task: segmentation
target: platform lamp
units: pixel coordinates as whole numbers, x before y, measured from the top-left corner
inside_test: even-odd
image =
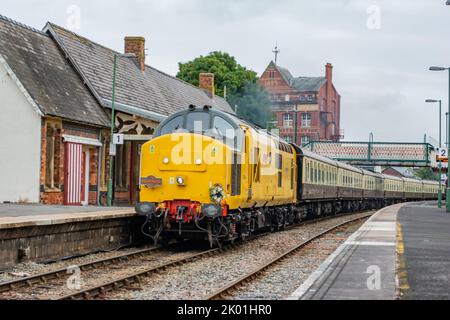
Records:
[[[113,68],[112,91],[111,117],[111,126],[110,131],[111,129],[110,143],[113,144],[113,139],[115,124],[115,102],[116,80],[117,62],[118,58],[134,58],[137,56],[133,53],[119,54],[115,53],[114,56]],[[108,181],[107,192],[107,206],[112,206],[112,198],[113,191],[112,193],[113,183],[113,167],[114,157],[110,152],[110,172]]]
[[[442,104],[442,100],[427,99],[425,102],[428,103],[439,103],[439,149],[443,148],[442,147],[441,127],[441,119],[442,115],[441,110]],[[442,193],[441,191],[442,183],[441,179],[442,175],[442,162],[440,159],[438,164],[439,174],[439,184],[438,203],[438,208],[442,208]]]
[[[446,196],[446,211],[450,213],[450,190],[449,185],[450,179],[450,171],[448,168],[447,173],[447,177]],[[448,71],[449,77],[449,84],[448,82],[449,88],[449,108],[448,112],[450,113],[450,68],[448,67],[443,67],[433,66],[428,69],[431,71]],[[450,143],[450,130],[446,133],[447,137],[447,142]]]

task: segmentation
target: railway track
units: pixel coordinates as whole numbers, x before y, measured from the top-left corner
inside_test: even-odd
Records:
[[[133,274],[93,287],[76,292],[59,298],[62,300],[75,300],[100,298],[105,297],[107,293],[125,288],[126,289],[138,289],[132,285],[140,285],[142,279],[156,273],[161,273],[170,268],[178,266],[218,254],[239,247],[248,242],[240,242],[236,244],[232,244],[219,248],[212,249],[183,258],[179,260],[157,266],[144,271]],[[291,229],[322,221],[331,219],[333,217],[326,217],[321,219],[308,221],[290,228]],[[257,239],[266,235],[265,233],[254,237],[248,241],[250,241]],[[343,224],[340,224],[331,229],[335,229]],[[369,217],[372,213],[364,216],[364,218]],[[350,221],[360,220],[361,218],[356,219],[351,219]]]
[[[55,298],[63,300],[71,299],[72,300],[100,298],[110,292],[125,288],[126,289],[134,289],[133,285],[139,285],[142,278],[156,273],[160,273],[169,268],[174,267],[191,262],[226,251],[234,249],[239,246],[264,236],[268,234],[263,233],[255,236],[245,241],[227,245],[221,248],[216,248],[194,253],[176,260],[151,267],[141,271],[129,274],[117,279],[74,292]],[[4,295],[9,292],[14,292],[36,286],[42,286],[51,290],[53,281],[59,282],[59,287],[61,281],[70,276],[67,271],[68,267],[23,278],[11,281],[0,283],[0,294]],[[100,259],[77,266],[81,271],[92,271],[96,269],[113,268],[118,264],[145,257],[168,249],[168,247],[159,246],[137,250],[117,256],[104,259]],[[290,226],[286,229],[294,229],[303,226],[334,218],[334,216],[313,220],[309,220],[296,225]],[[352,214],[339,215],[342,217]]]
[[[311,237],[305,241],[288,250],[259,267],[236,280],[219,289],[210,295],[203,298],[203,300],[222,300],[232,295],[236,291],[240,290],[247,285],[259,278],[267,270],[277,264],[282,262],[285,259],[297,253],[314,241],[319,239],[341,228],[361,220],[366,219],[371,215],[367,215],[350,220],[336,225],[316,235]]]
[[[22,288],[31,287],[37,285],[44,284],[54,279],[60,279],[68,277],[67,272],[68,268],[59,268],[59,269],[22,278],[15,280],[0,283],[0,293],[16,290]],[[149,254],[158,252],[162,250],[162,246],[141,249],[113,257],[102,259],[100,259],[76,266],[82,271],[91,270],[95,268],[103,267],[126,260],[128,261],[135,258],[142,257]]]

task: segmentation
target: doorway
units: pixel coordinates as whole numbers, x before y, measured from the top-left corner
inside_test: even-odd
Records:
[[[140,167],[141,153],[142,145],[146,142],[136,141],[132,142],[131,158],[130,179],[130,193],[129,197],[130,201],[130,204],[134,205],[139,201],[140,185],[139,187],[140,177]]]
[[[89,183],[90,177],[89,173],[90,163],[90,151],[89,147],[85,146],[83,146],[82,151],[81,182],[81,205],[85,206],[89,204]]]

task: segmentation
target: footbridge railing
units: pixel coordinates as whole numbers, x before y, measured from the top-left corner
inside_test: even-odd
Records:
[[[430,166],[432,152],[434,148],[431,144],[427,143],[380,142],[344,142],[322,141],[312,141],[305,145],[304,148],[326,157],[356,165],[366,166],[393,166],[416,167],[421,167]]]

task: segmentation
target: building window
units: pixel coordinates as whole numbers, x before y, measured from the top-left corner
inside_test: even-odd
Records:
[[[321,109],[322,111],[326,111],[326,99],[323,99],[321,103]]]
[[[282,138],[288,143],[292,143],[292,137],[290,136],[286,136]]]
[[[300,97],[300,101],[305,101],[306,99],[304,95],[301,95]]]
[[[54,178],[55,156],[55,129],[51,126],[47,124],[46,147],[46,160],[45,183],[45,187],[51,189],[55,188]]]
[[[311,114],[309,113],[303,113],[301,117],[302,119],[302,121],[301,126],[306,128],[311,126]]]
[[[305,145],[309,143],[310,142],[310,138],[307,136],[302,136],[301,141],[302,145]]]
[[[290,100],[290,96],[291,95],[287,94],[285,96],[285,102],[289,102]]]
[[[313,101],[313,95],[311,94],[309,94],[307,98],[308,101]]]
[[[289,128],[293,126],[293,118],[292,114],[290,114],[286,113],[288,114],[283,114],[283,125],[285,128]]]

